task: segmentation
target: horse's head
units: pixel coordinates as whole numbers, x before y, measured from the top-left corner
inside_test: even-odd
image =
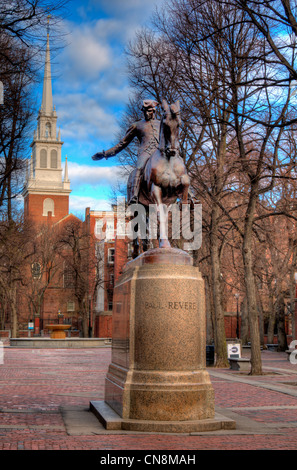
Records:
[[[174,104],[168,105],[167,100],[162,100],[162,107],[164,111],[162,121],[162,127],[164,142],[163,142],[165,153],[168,158],[177,155],[179,148],[179,128],[181,123],[180,114],[180,105],[178,100]]]

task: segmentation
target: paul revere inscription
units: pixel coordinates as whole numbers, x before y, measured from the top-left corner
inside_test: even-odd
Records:
[[[198,306],[196,302],[186,301],[169,301],[163,304],[157,301],[144,301],[144,307],[148,309],[166,309],[164,308],[175,310],[196,310]]]

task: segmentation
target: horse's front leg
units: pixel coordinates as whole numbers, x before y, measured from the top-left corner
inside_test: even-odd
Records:
[[[188,175],[186,174],[181,177],[182,191],[181,203],[183,204],[187,204],[188,202],[189,189],[190,183],[190,179]]]
[[[168,237],[168,213],[165,206],[162,202],[162,192],[161,188],[153,184],[151,193],[153,198],[157,205],[157,211],[159,222],[159,248],[166,248],[171,246]]]

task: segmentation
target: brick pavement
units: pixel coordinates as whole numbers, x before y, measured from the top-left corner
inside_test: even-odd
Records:
[[[297,450],[297,365],[292,365],[287,359],[286,354],[267,351],[262,352],[265,375],[258,377],[251,377],[246,374],[225,369],[208,368],[215,392],[215,403],[218,411],[236,420],[238,429],[231,431],[219,431],[210,433],[174,434],[150,434],[119,431],[106,431],[88,409],[90,400],[102,400],[104,396],[104,380],[111,356],[111,348],[85,349],[25,349],[4,347],[4,364],[0,366],[0,450],[161,450],[217,450],[282,449]]]

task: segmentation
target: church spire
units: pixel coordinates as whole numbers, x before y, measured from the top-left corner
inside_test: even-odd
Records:
[[[43,92],[41,108],[41,112],[47,115],[51,115],[53,111],[52,87],[51,72],[50,52],[49,39],[49,17],[48,15],[47,35],[47,39],[46,56],[44,72],[43,88]]]

